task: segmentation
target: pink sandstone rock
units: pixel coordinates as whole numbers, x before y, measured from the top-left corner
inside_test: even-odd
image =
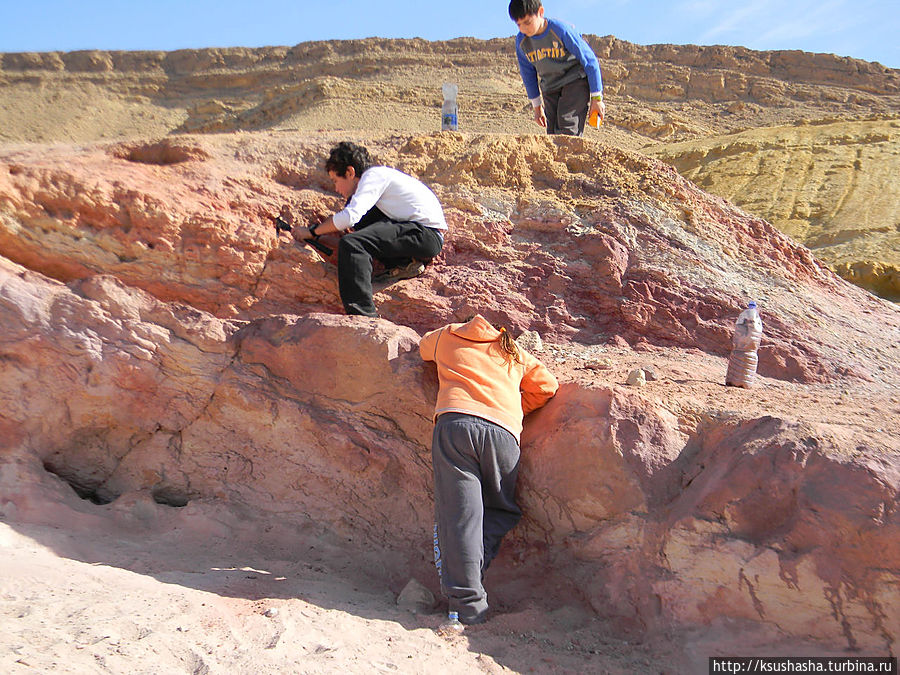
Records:
[[[318,525],[404,559],[405,570],[429,574],[431,408],[436,389],[434,371],[417,357],[419,333],[477,310],[516,331],[537,329],[545,343],[543,357],[564,383],[557,397],[527,421],[519,496],[526,515],[488,575],[499,595],[537,602],[581,602],[637,638],[732,621],[852,648],[896,653],[900,602],[898,376],[900,311],[835,277],[801,248],[764,223],[705,193],[654,161],[579,139],[473,137],[454,134],[373,142],[384,161],[419,175],[439,193],[452,226],[445,249],[424,276],[386,288],[376,298],[384,319],[339,316],[333,269],[312,251],[276,237],[265,217],[287,201],[301,217],[319,218],[339,205],[324,191],[320,160],[329,142],[269,135],[211,138],[180,137],[141,145],[7,150],[0,184],[0,508],[34,520],[68,508],[86,528],[97,509],[179,506],[215,500],[254,517]],[[721,386],[733,317],[748,296],[762,300],[765,330],[758,389],[738,392]],[[627,372],[651,364],[660,376],[639,390],[623,387]],[[77,501],[56,476],[105,506]],[[602,353],[613,366],[599,371],[583,366]],[[59,506],[41,511],[38,494]]]
[[[811,313],[830,326],[842,321],[851,305],[872,309],[881,305],[841,282],[805,250],[766,224],[704,193],[661,163],[581,139],[530,137],[452,137],[432,135],[372,147],[382,160],[419,175],[443,198],[451,230],[444,250],[424,277],[386,290],[377,297],[383,317],[421,331],[478,311],[519,331],[530,329],[557,340],[602,343],[618,337],[725,354],[730,346],[731,320],[748,299],[759,300],[767,327],[758,372],[796,381],[823,381],[841,367],[867,378],[879,367],[863,352],[849,363],[830,340],[818,340],[805,329],[804,316]],[[182,302],[224,318],[248,319],[280,312],[340,311],[334,269],[311,250],[275,233],[268,218],[287,203],[300,222],[320,219],[341,205],[322,190],[328,183],[320,164],[329,142],[260,135],[241,137],[181,137],[140,144],[7,151],[7,173],[0,172],[0,249],[12,260],[64,282],[108,273],[163,300]],[[854,313],[859,334],[883,333],[885,326],[870,313]]]

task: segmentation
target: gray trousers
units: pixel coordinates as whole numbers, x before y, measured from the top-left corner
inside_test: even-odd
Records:
[[[458,611],[461,622],[470,623],[482,621],[488,608],[487,595],[482,582],[483,573],[497,554],[503,537],[514,527],[521,517],[521,512],[515,502],[515,489],[520,453],[519,445],[514,435],[502,427],[480,417],[458,413],[445,413],[438,417],[433,433],[432,452],[436,515],[434,554],[443,593],[448,597],[450,611]]]
[[[547,134],[553,134],[579,136],[583,135],[590,99],[590,88],[586,78],[581,78],[554,91],[543,92],[542,96],[547,122]]]

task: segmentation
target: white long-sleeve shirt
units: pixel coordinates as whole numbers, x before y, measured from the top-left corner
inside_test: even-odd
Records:
[[[363,172],[355,192],[344,209],[334,214],[333,223],[338,230],[347,230],[358,222],[373,206],[377,206],[389,219],[400,222],[415,222],[427,227],[439,230],[448,229],[440,203],[434,193],[420,181],[398,170],[383,166],[373,166]]]

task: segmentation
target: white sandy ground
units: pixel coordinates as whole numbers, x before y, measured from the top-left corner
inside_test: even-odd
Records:
[[[109,505],[54,503],[53,490],[41,504],[34,493],[25,514],[0,498],[0,673],[128,673],[252,674],[267,673],[487,673],[520,672],[557,673],[667,671],[667,654],[609,636],[608,628],[578,609],[563,606],[547,614],[532,605],[500,596],[493,598],[499,611],[487,625],[467,628],[463,635],[447,638],[436,633],[446,605],[420,614],[397,606],[398,588],[391,589],[385,560],[348,557],[346,542],[329,541],[330,535],[243,520],[220,505],[193,503],[183,508],[161,506],[140,495],[125,495]],[[427,553],[427,537],[423,536],[423,555]],[[436,590],[430,578],[421,582]],[[265,529],[266,543],[257,543]]]
[[[3,524],[0,528],[3,555],[0,567],[1,672],[7,673],[259,673],[420,672],[445,671],[451,665],[463,672],[501,672],[493,659],[468,650],[465,637],[450,643],[433,632],[438,617],[425,617],[420,627],[416,616],[395,607],[393,593],[382,587],[368,589],[317,564],[272,560],[255,568],[246,557],[201,547],[96,536],[71,536],[49,527],[24,527],[25,533]],[[59,554],[41,541],[94,552],[81,561]]]

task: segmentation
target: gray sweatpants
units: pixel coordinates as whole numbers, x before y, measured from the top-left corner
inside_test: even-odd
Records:
[[[547,134],[556,134],[578,136],[583,136],[590,100],[590,88],[585,77],[554,91],[543,92],[542,96],[547,122]]]
[[[515,502],[515,489],[520,452],[519,445],[514,435],[502,427],[480,417],[458,413],[446,413],[439,416],[434,428],[432,446],[436,516],[434,552],[442,590],[449,600],[449,610],[458,612],[460,620],[467,623],[481,621],[488,608],[487,595],[482,583],[482,576],[497,553],[504,535],[514,527],[522,515]]]

